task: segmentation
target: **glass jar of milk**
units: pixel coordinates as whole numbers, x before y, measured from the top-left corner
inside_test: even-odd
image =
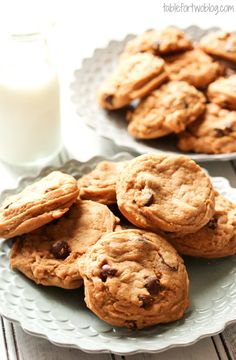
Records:
[[[10,34],[2,40],[1,46],[0,69],[0,159],[8,163],[19,166],[44,164],[54,158],[61,148],[60,111],[59,84],[57,74],[51,60],[50,53],[48,47],[47,40],[42,33],[35,33],[19,34]]]

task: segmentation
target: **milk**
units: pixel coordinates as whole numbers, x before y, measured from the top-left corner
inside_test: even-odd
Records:
[[[55,156],[59,151],[61,147],[60,114],[60,109],[59,86],[57,75],[47,58],[39,56],[42,49],[34,46],[32,47],[33,43],[25,43],[22,49],[17,41],[17,52],[14,45],[14,54],[18,54],[17,59],[9,58],[0,67],[0,158],[8,163],[16,165],[35,165]],[[23,50],[23,55],[19,52]]]

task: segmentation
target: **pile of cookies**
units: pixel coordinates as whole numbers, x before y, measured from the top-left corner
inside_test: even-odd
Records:
[[[38,284],[60,287],[66,289],[75,289],[84,284],[86,306],[100,318],[114,326],[124,326],[134,330],[157,324],[170,322],[181,318],[189,305],[188,293],[189,289],[188,275],[183,260],[179,254],[209,258],[216,258],[236,254],[236,206],[217,192],[213,187],[210,179],[202,169],[192,160],[184,156],[174,156],[146,154],[125,162],[113,162],[105,161],[98,164],[94,170],[77,180],[69,175],[55,171],[39,181],[25,188],[21,193],[11,196],[5,200],[0,208],[0,236],[7,239],[15,237],[9,259],[12,268],[18,270]]]
[[[193,44],[180,29],[168,28],[162,31],[152,30],[134,38],[127,43],[115,71],[100,88],[98,96],[99,103],[104,109],[113,110],[128,106],[127,114],[128,130],[131,135],[138,139],[155,139],[171,134],[177,134],[177,145],[181,151],[214,154],[236,152],[236,78],[235,72],[236,58],[236,35],[221,31],[211,33],[202,38],[198,44]]]

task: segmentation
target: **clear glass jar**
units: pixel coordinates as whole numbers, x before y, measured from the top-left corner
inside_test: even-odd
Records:
[[[48,161],[55,156],[60,151],[62,144],[61,140],[60,117],[60,106],[59,83],[56,71],[52,63],[47,41],[44,35],[40,33],[29,33],[25,34],[12,34],[7,37],[1,45],[0,70],[0,159],[8,163],[20,166],[41,164]]]

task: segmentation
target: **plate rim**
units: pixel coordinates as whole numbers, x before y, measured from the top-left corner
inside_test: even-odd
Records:
[[[205,338],[216,335],[223,331],[227,326],[236,322],[236,307],[235,310],[234,316],[231,315],[227,320],[223,320],[214,325],[215,326],[214,330],[201,334],[195,334],[190,341],[187,337],[186,341],[181,340],[179,343],[178,341],[165,345],[158,348],[158,342],[156,350],[148,348],[149,344],[138,348],[138,338],[135,342],[136,347],[135,349],[119,351],[114,343],[115,343],[115,338],[104,347],[104,343],[99,347],[97,343],[94,343],[93,348],[81,344],[81,340],[87,337],[84,334],[76,343],[73,339],[71,343],[65,343],[53,340],[53,336],[50,336],[50,331],[46,330],[43,332],[32,331],[26,321],[22,320],[17,314],[15,317],[10,316],[11,311],[3,307],[0,302],[0,315],[11,322],[19,324],[25,332],[33,336],[44,338],[54,345],[67,348],[74,348],[91,354],[100,353],[111,353],[119,355],[134,355],[140,353],[160,353],[173,348],[190,346],[202,339]],[[121,152],[111,156],[99,155],[93,157],[86,161],[79,161],[75,159],[72,159],[66,162],[61,166],[51,166],[43,168],[39,173],[33,176],[22,177],[18,182],[17,186],[8,190],[7,189],[0,193],[0,198],[5,195],[5,196],[18,191],[27,183],[32,182],[42,177],[47,173],[54,170],[62,171],[69,167],[84,166],[88,164],[94,165],[98,162],[106,160],[111,161],[119,161],[133,158],[134,156],[127,152]],[[236,188],[232,187],[228,179],[224,177],[212,177],[215,181],[224,182],[224,185],[232,189],[236,192]],[[7,242],[4,240],[3,244]],[[1,247],[0,252],[1,254]]]
[[[134,33],[127,33],[124,37],[120,38],[116,38],[108,40],[104,45],[94,49],[91,55],[83,58],[79,67],[73,71],[73,79],[69,85],[71,92],[72,93],[70,97],[71,101],[75,106],[75,111],[78,116],[82,118],[87,126],[95,132],[101,137],[111,141],[114,144],[124,151],[133,152],[140,154],[144,154],[150,151],[157,153],[163,153],[177,155],[184,155],[188,156],[195,161],[203,162],[220,161],[228,161],[236,159],[236,152],[220,154],[215,154],[195,153],[191,152],[186,153],[182,152],[178,153],[173,151],[166,151],[150,147],[149,149],[145,150],[140,148],[147,145],[137,142],[136,144],[136,148],[129,145],[123,143],[119,136],[109,136],[107,131],[105,133],[99,128],[94,126],[86,115],[85,115],[79,110],[76,101],[72,98],[75,93],[73,88],[76,83],[76,73],[83,70],[84,64],[92,60],[97,52],[103,51],[107,49],[113,42],[120,43],[125,42],[128,38],[133,37],[139,35]],[[180,29],[185,32],[187,31],[189,32],[202,31],[206,32],[222,30],[219,26],[215,26],[203,28],[195,24],[185,27],[179,27],[175,25],[169,25]],[[236,33],[235,30],[231,32]],[[131,138],[132,140],[139,140]]]
[[[108,349],[103,347],[104,348],[98,348],[91,350],[91,348],[87,348],[74,343],[64,343],[53,340],[48,335],[37,332],[27,329],[27,326],[24,326],[24,322],[8,316],[1,311],[0,312],[0,316],[7,320],[16,324],[20,325],[24,332],[30,335],[35,337],[40,338],[47,340],[52,344],[59,347],[76,349],[90,354],[107,353],[111,353],[117,355],[124,356],[128,356],[143,353],[152,354],[156,354],[164,352],[171,349],[176,348],[187,347],[193,345],[202,339],[218,335],[220,333],[228,326],[236,323],[236,313],[235,315],[235,319],[229,320],[225,323],[223,327],[221,327],[215,331],[209,332],[205,334],[198,336],[191,341],[179,343],[174,343],[158,349],[150,349],[143,347],[136,350],[126,351],[118,351],[112,348]]]

